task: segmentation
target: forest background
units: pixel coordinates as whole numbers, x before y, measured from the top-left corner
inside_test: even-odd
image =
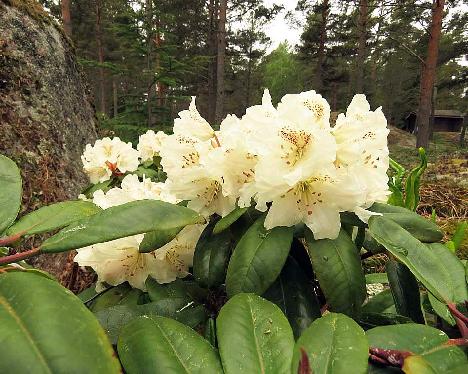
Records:
[[[197,96],[197,104],[203,116],[216,126],[228,112],[241,116],[248,106],[259,103],[264,88],[269,88],[275,104],[285,94],[315,89],[329,101],[333,112],[343,112],[355,93],[366,93],[372,107],[381,106],[391,126],[402,127],[409,112],[418,112],[422,130],[417,143],[427,147],[430,134],[430,116],[434,109],[451,109],[467,113],[468,49],[468,6],[466,0],[384,0],[380,1],[366,0],[345,1],[331,0],[268,1],[242,0],[64,0],[43,0],[43,4],[64,26],[65,31],[72,40],[93,92],[101,126],[124,139],[135,142],[140,134],[150,128],[169,131],[178,112],[187,107],[191,96]],[[283,36],[286,41],[292,34],[300,35],[297,45],[272,42],[268,26],[282,18],[291,31]]]

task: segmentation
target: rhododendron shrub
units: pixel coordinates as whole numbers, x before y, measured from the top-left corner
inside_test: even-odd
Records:
[[[463,347],[468,342],[465,266],[453,253],[454,240],[444,246],[442,233],[435,223],[415,213],[421,176],[426,164],[424,149],[420,150],[421,164],[408,172],[389,158],[387,122],[381,108],[372,110],[364,95],[355,95],[345,112],[330,124],[330,106],[321,95],[313,91],[285,95],[275,108],[266,89],[261,104],[249,107],[241,118],[229,114],[215,130],[197,111],[195,97],[174,121],[173,134],[151,131],[141,135],[136,147],[117,138],[105,138],[87,146],[81,160],[91,183],[76,200],[46,206],[16,219],[21,203],[21,177],[13,160],[0,156],[0,336],[4,337],[0,357],[0,372],[109,372],[156,373],[355,373],[403,371],[407,373],[460,373],[468,364]],[[24,260],[40,253],[53,253],[76,250],[75,262],[96,272],[96,282],[76,298],[47,274],[29,267]],[[365,259],[383,253],[387,255],[386,273],[365,274]],[[16,251],[26,238],[48,232],[56,232],[34,248]]]

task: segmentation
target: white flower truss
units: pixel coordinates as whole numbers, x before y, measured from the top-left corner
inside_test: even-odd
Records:
[[[174,133],[168,137],[149,132],[140,138],[139,150],[142,162],[159,153],[162,166],[168,177],[159,198],[170,201],[169,195],[176,201],[188,200],[188,206],[206,217],[215,214],[225,216],[237,206],[244,207],[255,205],[256,209],[266,212],[265,226],[268,230],[278,226],[291,226],[302,223],[308,226],[316,239],[336,238],[340,229],[340,213],[345,211],[354,212],[365,222],[372,213],[367,210],[375,201],[386,201],[389,194],[387,172],[389,160],[387,141],[388,130],[386,120],[380,107],[372,112],[364,95],[355,95],[345,114],[340,114],[334,127],[330,127],[330,106],[324,98],[314,91],[285,95],[276,108],[272,103],[269,91],[265,90],[261,104],[247,108],[245,115],[240,118],[230,114],[222,121],[219,131],[215,131],[197,110],[194,97],[188,109],[181,112],[174,123]],[[84,157],[90,163],[102,166],[102,159],[93,155]],[[108,170],[94,172],[94,181],[108,177]],[[119,200],[118,193],[109,191],[105,196],[105,201]],[[99,200],[101,192],[94,196]]]
[[[131,143],[126,143],[122,141],[117,137],[112,139],[106,137],[95,142],[94,146],[87,145],[81,158],[83,163],[84,169],[93,184],[106,181],[114,174],[119,175],[128,172],[135,171],[139,165],[139,152],[133,148]]]
[[[162,131],[158,131],[156,134],[153,130],[148,130],[147,132],[139,137],[139,142],[137,146],[137,150],[139,151],[140,155],[141,161],[145,162],[146,161],[151,161],[155,156],[159,156],[160,149],[162,141],[168,136]]]
[[[97,292],[104,289],[106,284],[111,285],[117,285],[127,281],[134,287],[145,290],[145,281],[149,275],[161,283],[173,282],[177,277],[184,277],[188,274],[188,270],[192,265],[195,246],[205,225],[191,225],[186,227],[169,243],[148,253],[139,253],[139,246],[144,237],[144,233],[78,249],[74,260],[80,265],[92,267],[98,276],[96,287]],[[167,185],[163,183],[155,183],[146,178],[141,183],[136,175],[128,175],[123,179],[121,188],[114,188],[105,193],[100,190],[95,192],[93,198],[94,203],[104,209],[136,200],[149,199],[161,200],[172,203],[176,203],[177,199],[167,191]]]

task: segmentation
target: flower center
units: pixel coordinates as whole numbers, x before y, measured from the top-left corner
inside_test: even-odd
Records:
[[[320,103],[316,101],[309,100],[305,100],[303,103],[305,107],[311,111],[315,117],[317,121],[320,121],[324,116],[325,110],[323,104]]]
[[[286,144],[282,144],[281,148],[284,154],[280,157],[285,160],[286,164],[289,166],[293,166],[302,158],[306,151],[313,138],[311,134],[303,130],[294,130],[287,127],[283,127],[279,132],[280,137],[284,140]]]

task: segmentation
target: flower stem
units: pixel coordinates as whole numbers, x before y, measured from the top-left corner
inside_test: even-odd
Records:
[[[7,236],[2,238],[0,238],[0,246],[6,246],[16,241],[21,238],[21,237],[24,233],[25,232],[21,232],[11,236]]]
[[[40,253],[40,248],[32,248],[32,249],[22,252],[17,253],[12,255],[1,257],[0,258],[0,265],[9,264],[11,263],[20,261],[34,256]]]

